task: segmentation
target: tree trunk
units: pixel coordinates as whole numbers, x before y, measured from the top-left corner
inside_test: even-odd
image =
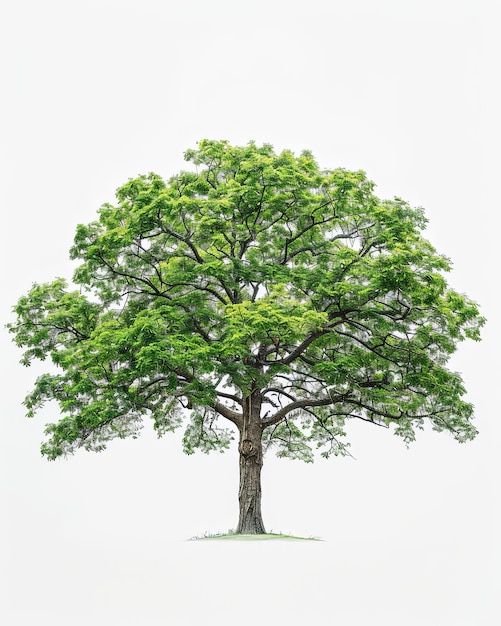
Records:
[[[244,424],[240,433],[239,452],[240,476],[239,499],[239,521],[236,532],[240,534],[266,534],[262,519],[261,508],[261,470],[263,462],[262,445],[261,439],[262,435],[262,430],[260,419],[261,401],[258,393],[252,393],[244,404]]]

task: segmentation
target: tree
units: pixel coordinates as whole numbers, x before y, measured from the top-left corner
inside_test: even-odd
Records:
[[[183,440],[184,452],[225,450],[238,430],[240,473],[238,533],[265,533],[261,512],[261,471],[264,450],[275,447],[277,455],[312,462],[315,448],[324,456],[348,454],[344,425],[352,418],[395,431],[408,445],[427,422],[435,431],[448,431],[459,443],[475,438],[472,405],[463,399],[465,391],[461,377],[445,367],[458,342],[467,338],[478,340],[483,321],[474,302],[448,287],[443,275],[451,266],[420,233],[427,223],[421,209],[414,209],[401,199],[379,201],[363,171],[321,170],[310,153],[274,152],[271,145],[235,147],[224,141],[202,141],[184,155],[197,171],[184,171],[166,182],[156,173],[130,180],[117,191],[117,203],[102,205],[97,222],[78,226],[70,258],[81,261],[74,274],[75,291],[62,279],[33,287],[16,305],[17,322],[8,325],[17,344],[25,348],[23,364],[50,357],[56,368],[40,376],[24,402],[31,417],[46,401],[57,400],[62,418],[46,427],[42,453],[52,460],[81,448],[99,451],[114,437],[137,437],[144,416],[149,415],[159,436],[178,427],[187,419]]]

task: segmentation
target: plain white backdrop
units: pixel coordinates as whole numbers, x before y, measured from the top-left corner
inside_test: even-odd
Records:
[[[21,402],[43,365],[24,369],[6,331],[1,329],[1,515],[3,622],[9,626],[32,625],[247,625],[259,623],[332,625],[479,626],[497,624],[501,614],[494,593],[500,589],[499,406],[499,115],[500,3],[495,0],[266,1],[94,0],[4,2],[0,15],[1,113],[0,157],[1,255],[1,326],[12,319],[11,308],[31,284],[73,274],[68,252],[77,223],[93,221],[97,210],[127,179],[152,170],[168,178],[184,167],[183,152],[202,138],[228,139],[231,143],[269,142],[279,149],[311,149],[322,166],[366,170],[381,197],[399,196],[425,209],[430,222],[426,236],[455,263],[448,282],[477,301],[488,320],[481,344],[461,345],[450,366],[462,372],[480,433],[475,442],[459,445],[446,434],[423,433],[409,451],[389,432],[354,423],[348,430],[355,459],[320,459],[312,465],[266,457],[263,478],[263,517],[268,530],[323,537],[324,542],[186,542],[193,535],[226,530],[237,522],[238,463],[235,449],[225,454],[183,456],[177,434],[157,440],[147,423],[139,440],[114,442],[99,455],[81,451],[67,461],[47,462],[38,453],[45,423],[58,419],[57,407],[47,407],[35,420],[26,420]]]

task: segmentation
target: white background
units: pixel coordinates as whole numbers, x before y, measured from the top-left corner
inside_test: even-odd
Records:
[[[49,407],[33,420],[26,420],[21,402],[43,366],[24,369],[5,330],[1,330],[1,512],[3,623],[9,625],[238,625],[261,624],[481,626],[499,623],[500,611],[493,595],[500,585],[499,428],[499,115],[500,3],[495,0],[262,1],[142,0],[33,1],[4,2],[0,13],[1,113],[0,157],[1,249],[1,326],[12,319],[11,306],[33,283],[73,274],[68,252],[77,223],[88,223],[127,179],[152,170],[168,178],[184,167],[183,152],[205,136],[245,145],[250,139],[297,151],[311,149],[322,167],[366,170],[381,197],[401,196],[415,206],[424,206],[430,223],[426,236],[455,263],[449,284],[478,301],[487,320],[482,344],[462,344],[450,367],[462,372],[480,433],[475,442],[459,445],[446,434],[423,433],[409,451],[390,433],[361,423],[348,428],[355,459],[320,459],[313,465],[265,458],[263,507],[266,529],[322,537],[325,542],[186,542],[193,535],[226,530],[237,522],[237,453],[183,456],[177,434],[156,440],[148,423],[140,440],[114,442],[100,455],[80,451],[67,461],[48,462],[38,454],[45,423],[58,419],[57,407]]]

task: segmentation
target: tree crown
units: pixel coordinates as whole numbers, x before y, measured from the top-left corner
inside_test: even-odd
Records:
[[[15,306],[17,321],[8,327],[24,350],[23,364],[50,357],[58,370],[40,376],[25,401],[30,417],[48,400],[57,400],[62,418],[47,427],[42,452],[52,459],[81,447],[100,451],[114,437],[137,436],[144,415],[150,414],[159,436],[180,426],[186,410],[190,416],[183,440],[185,452],[226,448],[233,432],[219,423],[228,420],[242,430],[250,403],[258,404],[265,446],[276,446],[279,455],[312,460],[312,447],[320,447],[324,455],[347,453],[343,438],[346,420],[353,418],[392,428],[409,443],[426,421],[437,431],[448,431],[460,442],[476,436],[461,376],[447,369],[447,361],[464,338],[478,340],[483,320],[474,302],[448,287],[444,275],[451,265],[421,234],[427,222],[421,209],[414,209],[401,199],[381,200],[374,195],[374,186],[362,171],[321,170],[309,152],[276,154],[270,145],[231,146],[228,142],[205,140],[184,155],[197,171],[184,171],[167,181],[154,173],[131,180],[117,191],[117,203],[102,205],[96,222],[78,226],[70,258],[80,261],[73,278],[79,290],[71,290],[63,279],[35,286]]]

